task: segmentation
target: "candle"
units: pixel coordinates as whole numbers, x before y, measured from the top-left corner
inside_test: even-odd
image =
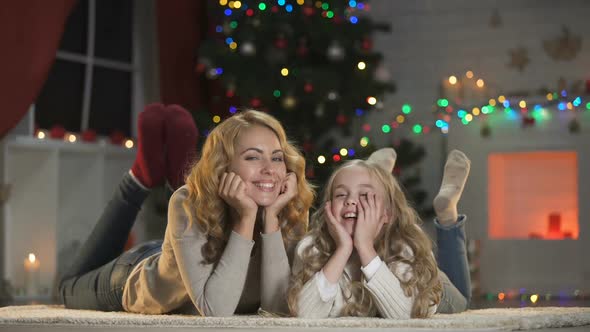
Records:
[[[24,260],[25,280],[25,294],[28,296],[38,296],[39,292],[40,272],[40,262],[33,253],[29,253],[28,258]]]

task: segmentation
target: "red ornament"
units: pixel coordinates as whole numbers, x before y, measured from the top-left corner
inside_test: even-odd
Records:
[[[285,49],[287,46],[287,39],[282,36],[281,36],[277,38],[274,43],[275,47],[279,49]]]
[[[96,142],[97,136],[97,134],[95,130],[91,129],[86,129],[88,130],[83,131],[81,135],[81,137],[82,141],[87,142]]]
[[[364,38],[361,45],[362,49],[367,51],[372,49],[373,47],[373,41],[369,38]]]
[[[63,139],[65,135],[65,129],[63,126],[59,125],[54,125],[51,129],[49,134],[50,138],[57,139]]]
[[[305,16],[312,16],[315,12],[314,8],[310,6],[306,6],[303,8],[303,12]]]
[[[535,118],[529,115],[522,117],[522,126],[523,128],[531,126],[534,126],[535,122]]]
[[[110,142],[115,145],[122,145],[125,139],[125,135],[119,130],[114,130],[109,136]]]
[[[198,73],[202,73],[204,72],[206,68],[205,64],[201,63],[198,63],[195,67],[195,71]]]
[[[256,108],[260,106],[261,105],[261,101],[260,99],[255,97],[251,99],[250,104],[251,106]]]
[[[307,93],[311,93],[313,90],[313,85],[310,83],[305,83],[304,87],[304,91]]]
[[[345,125],[347,123],[348,119],[345,115],[341,114],[339,114],[336,119],[336,122],[341,126]]]
[[[254,15],[254,11],[251,9],[247,9],[246,11],[246,15],[250,17]]]
[[[305,57],[308,54],[309,50],[307,46],[305,41],[300,41],[300,42],[296,50],[296,54],[301,57]]]

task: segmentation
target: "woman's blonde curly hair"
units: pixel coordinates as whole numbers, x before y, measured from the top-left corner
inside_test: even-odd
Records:
[[[230,207],[218,194],[218,188],[222,174],[226,172],[232,160],[237,139],[243,131],[256,126],[263,126],[272,130],[277,136],[283,151],[287,171],[296,173],[297,179],[297,194],[280,213],[279,217],[284,241],[297,241],[307,232],[308,213],[315,196],[313,188],[307,181],[305,175],[305,159],[296,147],[287,140],[285,130],[277,119],[270,115],[259,111],[249,110],[237,114],[225,120],[211,131],[204,144],[200,158],[191,169],[186,181],[188,188],[189,194],[183,205],[191,219],[190,222],[196,224],[199,230],[207,237],[207,242],[201,247],[205,263],[210,264],[218,261],[228,240],[233,226],[230,219]]]
[[[328,201],[332,200],[334,179],[340,170],[347,167],[357,166],[367,169],[371,177],[383,184],[385,194],[384,201],[384,207],[392,209],[392,220],[384,225],[375,242],[375,248],[379,256],[391,271],[395,271],[396,264],[401,263],[407,264],[411,267],[412,277],[405,281],[399,280],[406,296],[415,296],[411,314],[412,318],[422,318],[428,316],[430,307],[440,302],[442,293],[442,287],[438,277],[438,271],[436,262],[432,253],[432,245],[430,240],[420,227],[421,221],[417,213],[409,204],[399,184],[392,174],[373,161],[357,160],[352,160],[345,163],[332,174],[324,189],[322,200],[322,206]],[[297,316],[298,300],[299,294],[304,285],[312,278],[315,273],[321,270],[336,249],[335,243],[328,231],[326,215],[323,208],[319,208],[313,215],[310,234],[313,243],[302,251],[302,268],[293,275],[288,295],[288,302],[291,313]],[[368,316],[375,315],[377,309],[371,295],[361,282],[355,280],[350,286],[350,292],[351,296],[340,314],[344,316]],[[402,255],[402,251],[407,244],[413,252],[413,256],[410,260]]]

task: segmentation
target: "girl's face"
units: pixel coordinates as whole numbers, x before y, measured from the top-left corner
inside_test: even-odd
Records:
[[[280,192],[281,185],[287,173],[286,166],[284,159],[284,153],[282,149],[278,138],[272,130],[263,126],[256,125],[243,131],[237,138],[233,156],[228,171],[233,172],[240,176],[246,186],[246,194],[262,207],[268,206],[276,200]]]
[[[340,169],[334,180],[332,187],[332,194],[331,211],[334,216],[344,227],[351,236],[354,232],[360,205],[360,198],[367,195],[369,193],[373,193],[383,200],[384,196],[384,190],[383,185],[379,184],[370,174],[366,168],[359,166],[351,166]]]

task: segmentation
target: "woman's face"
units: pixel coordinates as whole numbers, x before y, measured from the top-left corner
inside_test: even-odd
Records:
[[[363,167],[354,165],[340,169],[332,184],[332,192],[331,211],[334,216],[344,227],[348,234],[353,235],[360,207],[360,199],[365,197],[369,194],[376,194],[377,198],[384,199],[384,191],[383,186],[378,183],[371,175],[367,169]]]
[[[256,125],[243,131],[237,138],[233,156],[229,166],[229,171],[233,172],[240,176],[246,186],[246,194],[262,207],[268,206],[276,200],[280,192],[282,182],[286,176],[287,172],[283,151],[277,136],[271,129],[263,126]]]

